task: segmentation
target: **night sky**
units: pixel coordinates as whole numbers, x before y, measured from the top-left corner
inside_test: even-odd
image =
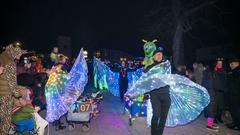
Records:
[[[143,54],[142,48],[143,42],[140,40],[144,39],[151,40],[157,38],[160,42],[166,46],[168,52],[171,52],[171,43],[168,39],[160,36],[152,33],[148,29],[157,18],[150,18],[145,16],[159,4],[169,6],[170,4],[164,1],[160,2],[157,0],[106,0],[96,1],[90,0],[82,1],[78,0],[74,1],[68,0],[47,0],[43,1],[27,0],[8,0],[7,3],[0,2],[0,13],[1,17],[0,28],[0,42],[1,46],[15,40],[19,40],[23,43],[25,48],[33,49],[42,52],[50,51],[52,47],[56,45],[56,38],[60,35],[69,36],[72,40],[72,44],[75,50],[79,49],[83,47],[91,51],[101,48],[107,48],[121,50],[136,56],[142,56]],[[222,24],[223,32],[216,32],[213,27],[203,23],[204,22],[195,23],[192,27],[191,34],[186,33],[184,37],[184,41],[186,45],[186,50],[222,44],[230,44],[234,49],[239,48],[239,36],[238,32],[239,24],[236,8],[234,7],[235,3],[225,0],[219,0],[217,8],[213,11],[212,15],[204,14],[201,12],[196,14],[200,16],[209,16],[204,20],[210,21],[213,26],[220,23]],[[218,7],[220,11],[223,11],[221,23],[219,19],[214,17]],[[169,31],[163,28],[162,35]],[[184,5],[188,5],[183,2],[190,2],[186,0],[181,0]],[[168,22],[160,26],[166,25],[167,28]],[[200,41],[204,43],[199,44]],[[205,7],[210,8],[214,7]]]

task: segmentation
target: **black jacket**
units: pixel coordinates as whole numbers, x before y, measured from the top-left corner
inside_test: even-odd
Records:
[[[202,86],[206,88],[208,91],[211,97],[213,94],[213,81],[212,74],[209,68],[203,71]]]
[[[229,75],[228,78],[228,84],[230,100],[236,102],[238,105],[240,102],[240,66],[238,67],[233,70],[232,71]]]
[[[216,92],[226,92],[227,90],[227,85],[226,87],[227,83],[227,73],[223,70],[221,71],[217,71],[219,72],[215,71],[213,73],[213,88],[215,91]]]
[[[163,89],[165,89],[167,90],[162,90],[159,89],[162,89],[162,88],[161,88],[153,90],[144,94],[145,97],[147,97],[147,94],[153,95],[151,94],[155,94],[159,93],[157,94],[164,93],[169,93],[169,86],[165,86],[164,88],[163,86]],[[152,68],[157,65],[163,62],[165,62],[165,60],[164,60],[160,62],[156,62],[156,61],[152,64],[146,67],[143,72],[146,73]],[[160,91],[157,91],[159,90],[161,90]]]

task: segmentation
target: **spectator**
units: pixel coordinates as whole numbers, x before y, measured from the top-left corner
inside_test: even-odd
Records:
[[[226,82],[227,76],[226,71],[223,66],[223,58],[217,58],[215,68],[214,66],[213,77],[213,88],[216,94],[215,99],[216,102],[215,107],[216,112],[215,123],[221,122],[219,123],[222,123],[223,122],[221,117],[222,117],[223,112],[224,108],[224,94],[225,94],[227,89],[226,86]]]
[[[184,65],[179,65],[177,68],[177,74],[184,76],[186,76],[186,66]]]
[[[201,85],[202,84],[203,70],[203,65],[200,63],[194,63],[193,66],[193,73],[196,83],[197,83]]]
[[[205,117],[207,117],[207,129],[211,131],[218,132],[218,128],[220,127],[215,124],[214,123],[215,114],[213,109],[214,101],[214,96],[215,94],[213,90],[213,82],[212,73],[209,67],[209,66],[205,65],[207,66],[204,66],[203,77],[202,82],[202,86],[206,88],[207,89],[210,96],[210,101],[209,105],[205,108],[204,113]]]
[[[62,70],[67,71],[65,72],[69,72],[70,71],[69,66],[67,63],[68,57],[67,57],[62,54],[60,54],[58,58],[58,64],[59,62],[62,66]]]
[[[196,81],[194,77],[193,72],[192,70],[188,69],[186,72],[186,76],[191,80],[194,82]]]
[[[51,62],[51,66],[58,62],[58,59],[59,51],[57,47],[54,47],[50,55]]]
[[[46,82],[47,78],[45,78],[47,75],[43,73],[39,73],[34,76],[33,86],[32,84],[31,88],[33,91],[33,101],[36,101],[42,104],[43,106],[41,108],[45,109],[45,104],[44,104],[45,102],[44,89]]]
[[[229,63],[231,70],[231,74],[229,76],[228,84],[230,96],[230,111],[232,118],[232,123],[227,125],[228,128],[236,130],[240,130],[240,96],[240,68],[239,59],[235,58],[232,58]]]
[[[35,70],[33,66],[31,65],[33,65],[31,60],[29,59],[31,58],[25,57],[24,56],[24,60],[19,62],[17,65],[17,75],[25,73],[34,74],[35,72]]]
[[[44,71],[43,70],[42,61],[40,57],[40,56],[36,57],[35,56],[35,60],[36,62],[34,67],[36,72],[37,73]]]

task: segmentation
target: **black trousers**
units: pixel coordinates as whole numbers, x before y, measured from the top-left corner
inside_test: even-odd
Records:
[[[240,107],[231,107],[230,111],[232,118],[234,124],[240,128]]]
[[[230,100],[230,112],[232,117],[233,123],[239,127],[240,127],[240,104],[239,106],[240,101],[239,98],[232,96],[232,98]]]
[[[120,78],[119,81],[120,97],[123,102],[124,93],[125,94],[128,88],[128,82],[127,78]]]
[[[216,94],[215,100],[216,100],[215,108],[216,110],[216,117],[219,119],[221,119],[221,116],[223,112],[224,108],[224,92],[219,90],[214,90],[217,91]]]
[[[153,115],[151,123],[151,135],[162,135],[164,130],[165,125],[168,114],[169,109],[171,104],[171,101],[169,91],[169,86],[165,86],[167,87],[163,87],[152,91],[150,93],[151,104],[152,102]]]

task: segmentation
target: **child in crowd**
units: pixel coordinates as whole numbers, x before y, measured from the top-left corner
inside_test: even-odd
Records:
[[[30,134],[35,132],[36,123],[34,119],[34,115],[32,114],[39,112],[43,106],[42,102],[38,102],[37,100],[32,101],[31,98],[32,93],[30,92],[28,88],[22,86],[18,86],[18,90],[20,94],[20,97],[14,99],[14,106],[12,118],[12,123],[16,126],[15,131],[19,133],[22,133],[26,131],[30,132]]]

